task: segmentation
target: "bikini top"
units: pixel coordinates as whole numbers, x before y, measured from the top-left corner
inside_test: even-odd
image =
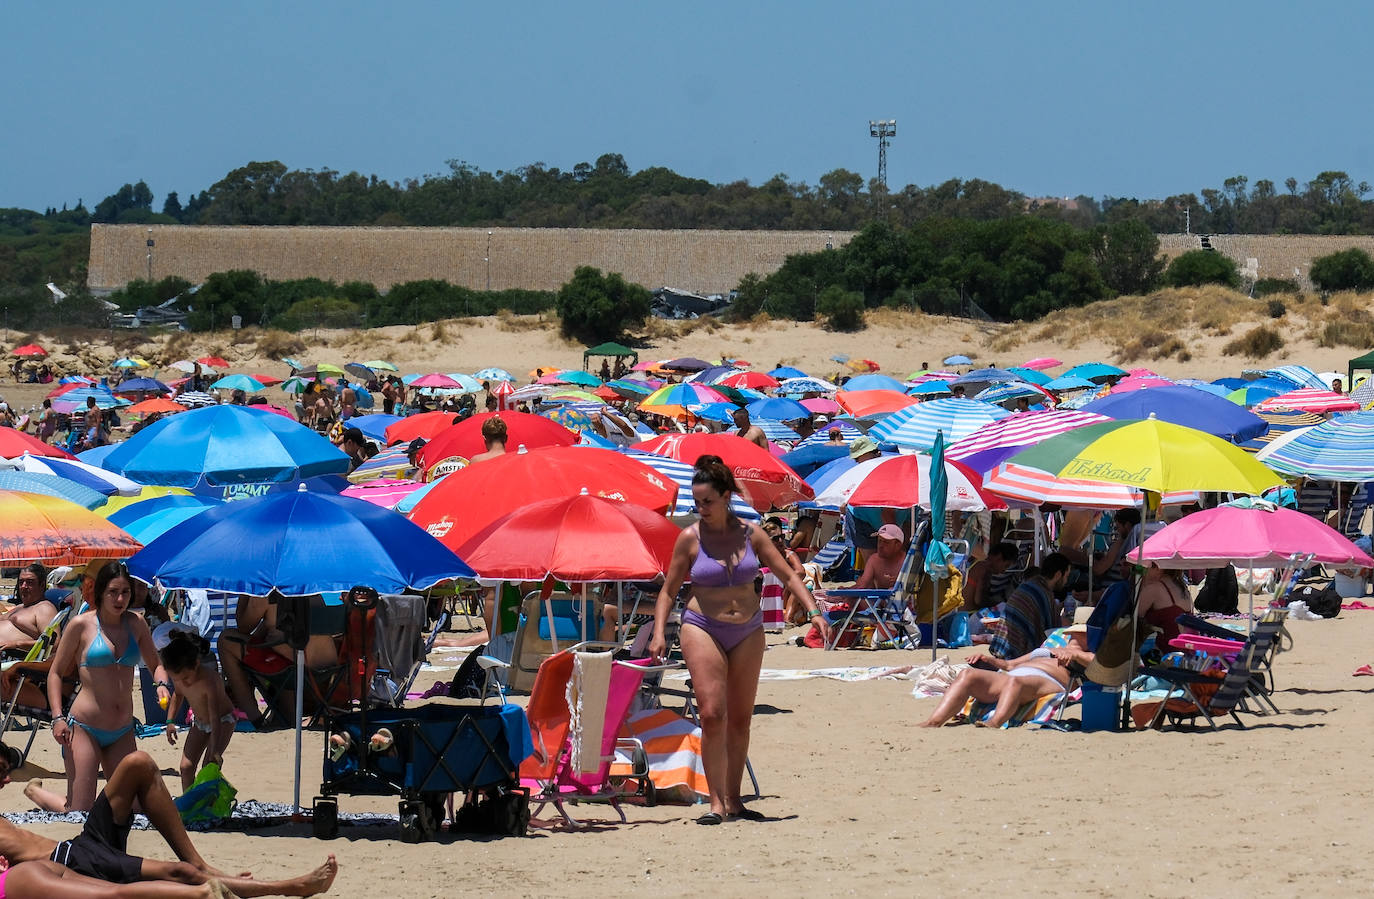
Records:
[[[691,580],[694,585],[705,587],[730,587],[753,583],[758,574],[760,567],[751,541],[746,537],[744,554],[737,565],[732,569],[728,568],[726,563],[711,557],[699,541],[698,552],[691,569]]]
[[[82,664],[88,668],[100,668],[118,665],[132,668],[138,663],[141,657],[140,649],[129,627],[125,625],[125,632],[128,639],[125,651],[117,658],[114,654],[113,647],[103,633],[98,621],[95,635],[88,646]]]

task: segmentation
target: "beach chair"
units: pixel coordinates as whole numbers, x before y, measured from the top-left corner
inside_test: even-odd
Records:
[[[265,729],[290,723],[279,719],[289,718],[291,712],[282,705],[285,696],[295,690],[297,678],[295,656],[275,671],[252,666],[245,657],[243,668],[253,688],[263,696],[266,704],[262,722]],[[307,668],[304,679],[306,692],[305,706],[312,709],[309,722],[312,727],[328,712],[331,704],[337,704],[336,693],[348,667],[342,660],[332,664]],[[321,605],[311,609],[309,635],[335,637],[336,649],[341,648],[341,638],[346,622],[345,606],[341,605]],[[279,626],[285,631],[288,625],[279,617]],[[225,640],[236,639],[243,643],[242,638],[223,636]],[[341,651],[338,658],[343,659]]]
[[[616,661],[612,655],[614,644],[578,644],[549,657],[540,665],[526,711],[535,753],[520,764],[521,783],[530,787],[535,814],[550,802],[568,824],[579,828],[583,824],[569,814],[565,803],[601,802],[611,805],[625,823],[621,792],[611,785],[610,770],[631,703],[640,687],[647,661]],[[640,760],[630,775],[647,779],[648,769],[642,743],[633,737],[625,741]],[[588,652],[601,645],[608,651]]]
[[[424,629],[428,623],[427,602],[425,596],[388,594],[380,597],[375,622],[376,667],[371,680],[370,698],[372,703],[400,707],[432,648],[439,633],[446,625],[449,613],[447,609],[442,609],[427,636]]]
[[[824,575],[853,559],[853,547],[849,540],[842,535],[838,535],[818,550],[809,561],[817,566]]]
[[[1219,729],[1216,718],[1229,714],[1242,730],[1247,726],[1236,713],[1242,701],[1249,691],[1254,673],[1251,665],[1257,648],[1250,641],[1244,650],[1227,669],[1223,677],[1173,666],[1147,666],[1141,668],[1141,673],[1169,684],[1168,694],[1159,703],[1149,723],[1149,727],[1160,727],[1165,717],[1176,726],[1184,719],[1194,719],[1200,715],[1206,720],[1212,729]]]
[[[911,543],[892,590],[877,590],[846,588],[826,590],[826,599],[848,601],[849,608],[842,612],[826,612],[832,628],[831,642],[825,649],[836,649],[843,635],[853,626],[859,627],[872,626],[876,635],[883,634],[882,639],[893,639],[898,646],[917,647],[921,644],[920,634],[908,604],[920,588],[923,577],[924,556],[920,548],[920,529]]]
[[[519,621],[516,628],[510,656],[506,674],[505,687],[509,692],[531,692],[543,661],[569,645],[587,642],[596,632],[597,611],[589,598],[565,592],[552,592],[543,588],[526,594],[521,604]]]
[[[26,729],[29,733],[21,756],[26,758],[41,725],[51,726],[55,716],[45,703],[26,702],[25,687],[33,687],[45,696],[52,658],[56,645],[72,613],[71,605],[64,605],[45,629],[23,660],[5,663],[5,681],[13,681],[13,689],[0,702],[4,715],[0,728],[0,735],[10,730],[12,724],[22,721],[18,729]],[[79,687],[79,681],[74,677],[67,680],[71,687],[68,705]]]

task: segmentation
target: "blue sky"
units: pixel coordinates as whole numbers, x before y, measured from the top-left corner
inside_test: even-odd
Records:
[[[874,176],[877,152],[867,122],[895,117],[899,131],[889,151],[889,185],[930,185],[952,178],[982,178],[1028,194],[1158,197],[1216,186],[1231,175],[1304,181],[1329,168],[1374,181],[1374,132],[1368,123],[1367,56],[1374,8],[1355,3],[1011,2],[656,2],[515,2],[53,3],[12,0],[0,32],[7,87],[0,99],[0,207],[42,208],[83,199],[89,207],[127,182],[147,180],[159,207],[169,189],[187,197],[248,161],[277,159],[294,168],[354,170],[392,180],[443,172],[450,158],[495,171],[538,161],[564,169],[618,151],[635,171],[656,164],[717,183],[746,179],[757,185],[778,172],[811,184],[836,167]]]

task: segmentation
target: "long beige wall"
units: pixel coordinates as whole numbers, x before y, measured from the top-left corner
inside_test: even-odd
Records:
[[[274,280],[316,277],[336,282],[365,281],[386,289],[396,283],[425,279],[442,279],[469,288],[557,290],[580,264],[618,272],[631,281],[652,288],[667,286],[704,294],[729,291],[749,272],[767,274],[776,270],[788,255],[842,245],[853,235],[849,232],[794,232],[774,231],[527,229],[322,227],[216,227],[93,225],[87,285],[94,290],[109,290],[149,275],[147,239],[153,239],[151,274],[155,280],[174,274],[197,282],[217,271],[248,268]]]
[[[1310,288],[1310,266],[1314,258],[1354,247],[1374,254],[1374,236],[1276,235],[1222,235],[1208,236],[1212,248],[1230,257],[1244,270],[1253,259],[1258,278],[1275,278],[1297,281],[1303,288]],[[1201,247],[1199,235],[1169,234],[1160,236],[1161,254],[1170,258]]]

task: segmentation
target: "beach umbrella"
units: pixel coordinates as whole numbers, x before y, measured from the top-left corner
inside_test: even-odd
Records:
[[[1212,380],[1210,383],[1218,386],[1227,388],[1228,392],[1245,386],[1250,382],[1243,378],[1225,377]]]
[[[8,468],[0,470],[0,491],[11,491],[28,493],[63,499],[86,509],[92,509],[104,503],[106,498],[105,494],[77,482],[51,474],[25,471]]]
[[[1231,391],[1218,385],[1196,379],[1179,379],[1175,383],[1181,386],[1186,386],[1225,398]]]
[[[667,571],[680,529],[660,514],[634,504],[582,493],[573,496],[552,498],[525,505],[496,520],[470,538],[460,549],[481,577],[517,581],[542,581],[548,577],[567,583],[651,580]]]
[[[44,348],[36,344],[27,344],[16,348],[12,351],[12,355],[20,357],[45,357],[49,354]]]
[[[850,378],[844,385],[844,390],[849,391],[878,390],[889,390],[897,392],[904,392],[907,388],[906,384],[890,376],[881,374],[863,374]]]
[[[98,466],[76,459],[66,459],[25,454],[13,460],[0,460],[0,469],[6,468],[60,477],[96,491],[104,496],[118,495],[125,496],[135,496],[141,491],[142,485]]]
[[[341,376],[345,374],[345,370],[340,366],[330,363],[318,363],[295,371],[298,376],[306,378],[318,378],[330,376]]]
[[[585,371],[574,369],[564,369],[552,376],[560,382],[580,385],[584,387],[595,388],[601,386],[603,382],[598,376]]]
[[[407,443],[417,438],[430,440],[454,424],[455,413],[435,411],[409,415],[385,428],[385,438],[388,445]]]
[[[39,561],[49,565],[73,565],[103,558],[125,558],[138,550],[142,545],[128,534],[98,515],[70,501],[45,495],[23,492],[0,490],[0,552],[0,562],[11,564]]]
[[[512,381],[508,380],[499,380],[489,388],[489,396],[494,397],[498,403],[498,409],[502,411],[509,409],[512,404],[511,396],[516,392]]]
[[[124,357],[116,360],[111,364],[111,368],[120,369],[136,369],[146,367],[147,363],[133,358]]]
[[[616,450],[650,467],[678,486],[676,501],[668,513],[668,517],[683,525],[695,519],[696,515],[695,502],[691,492],[691,483],[695,468],[690,464],[630,447],[621,447]],[[730,511],[742,520],[757,521],[762,517],[742,496],[736,494],[731,496]]]
[[[1279,394],[1276,391],[1267,387],[1248,385],[1225,393],[1224,398],[1231,402],[1246,408],[1251,408]]]
[[[739,373],[740,369],[731,365],[714,365],[711,367],[686,376],[684,380],[690,382],[710,385],[715,383],[718,379],[731,374]]]
[[[205,366],[210,366],[221,369],[230,367],[230,363],[222,357],[211,355],[202,357],[195,360]]]
[[[733,414],[740,408],[732,403],[709,403],[690,406],[689,411],[698,418],[729,424],[733,422]]]
[[[604,386],[614,391],[621,397],[634,398],[640,398],[648,396],[656,388],[642,381],[623,379],[618,379],[607,382]]]
[[[956,354],[945,358],[941,363],[945,365],[972,365],[972,359],[965,355]]]
[[[375,370],[362,363],[352,362],[344,364],[344,371],[349,375],[363,381],[367,381],[376,376]]]
[[[126,411],[131,415],[144,416],[156,413],[164,415],[187,411],[188,407],[165,397],[154,397],[139,402],[128,407]]]
[[[91,385],[97,383],[95,379],[80,375],[68,375],[58,379],[58,385],[67,385],[71,384],[84,385]],[[54,396],[55,392],[49,393],[48,396]]]
[[[354,484],[381,478],[412,480],[416,475],[416,471],[409,461],[408,445],[400,444],[381,451],[363,462],[347,475],[348,482]]]
[[[1085,389],[1096,389],[1099,385],[1091,381],[1076,375],[1062,375],[1043,385],[1046,390],[1053,392],[1067,392]]]
[[[1047,410],[1013,415],[985,425],[950,445],[946,452],[947,459],[960,462],[976,472],[988,473],[1021,450],[1048,438],[1090,424],[1109,421],[1104,415],[1078,410]]]
[[[1363,409],[1374,403],[1374,379],[1367,379],[1348,394],[1351,399],[1357,401]]]
[[[145,545],[178,524],[207,510],[220,506],[222,502],[207,498],[172,494],[154,498],[121,508],[106,516],[109,522],[123,529]]]
[[[1173,380],[1154,374],[1129,374],[1111,387],[1110,393],[1122,393],[1165,386],[1176,386]]]
[[[924,567],[926,574],[934,578],[931,606],[931,659],[935,661],[939,643],[938,632],[940,601],[940,581],[949,571],[950,548],[943,542],[946,531],[946,510],[949,491],[949,468],[946,464],[944,434],[938,433],[928,469],[928,493],[930,505],[930,541],[927,545],[924,558]],[[861,494],[864,488],[860,488],[855,494]],[[857,504],[857,500],[851,497],[851,501]]]
[[[1057,400],[1053,395],[1031,383],[1023,381],[1015,381],[1006,383],[994,385],[978,393],[973,399],[983,402],[998,404],[1016,400],[1022,398],[1026,398],[1036,403],[1046,403],[1053,405]]]
[[[812,494],[811,488],[794,472],[764,449],[733,434],[666,434],[637,444],[635,448],[693,464],[701,455],[718,455],[731,470],[750,504],[760,511],[782,507],[802,499],[809,499]]]
[[[0,428],[0,458],[16,458],[28,454],[61,458],[74,458],[71,454],[57,447],[48,444],[37,438],[12,428]]]
[[[1337,531],[1312,516],[1264,502],[1250,502],[1243,506],[1228,504],[1192,513],[1166,526],[1144,542],[1143,558],[1167,568],[1215,568],[1234,562],[1244,562],[1251,567],[1283,568],[1294,559],[1311,555],[1310,561],[1337,567],[1374,567],[1374,560]]]
[[[359,428],[366,437],[383,445],[387,444],[386,435],[387,427],[404,419],[400,417],[383,413],[375,413],[366,415],[355,416],[347,420],[348,426]]]
[[[144,485],[141,491],[136,496],[126,497],[117,495],[109,497],[104,505],[97,508],[97,513],[107,519],[120,510],[156,499],[168,496],[177,496],[192,500],[198,500],[203,501],[204,498],[196,497],[188,490],[184,488],[153,485]],[[89,461],[89,453],[82,453],[82,461]]]
[[[475,372],[472,376],[479,381],[499,381],[512,382],[516,379],[513,375],[504,369],[496,367],[488,367]]]
[[[1060,377],[1076,376],[1099,384],[1107,380],[1124,377],[1128,372],[1115,366],[1100,362],[1089,362],[1072,367],[1063,373]]]
[[[1283,409],[1324,414],[1357,411],[1361,408],[1359,401],[1345,395],[1336,393],[1326,389],[1303,388],[1270,397],[1259,403],[1257,408],[1266,411]]]
[[[220,378],[210,385],[210,389],[242,390],[249,393],[258,391],[263,389],[265,385],[251,376],[243,374],[232,374]]]
[[[868,359],[849,359],[843,363],[845,367],[853,371],[863,373],[868,373],[877,372],[881,366],[875,361]]]
[[[1039,386],[1043,386],[1054,380],[1050,376],[1045,374],[1041,371],[1031,368],[1023,366],[1011,367],[1006,370],[1018,376],[1019,380]]]
[[[1152,416],[1159,420],[1189,427],[1236,442],[1250,439],[1264,433],[1269,425],[1259,417],[1229,401],[1188,387],[1164,386],[1098,398],[1080,407],[1084,411],[1093,412],[1114,419],[1144,419]]]
[[[833,415],[843,411],[842,407],[832,399],[824,397],[809,397],[799,401],[802,406],[815,414]]]
[[[682,383],[662,387],[643,399],[637,408],[643,412],[673,416],[677,415],[695,405],[707,403],[727,401],[725,395],[714,388],[691,383]]]
[[[994,385],[1019,380],[1015,374],[1004,369],[990,368],[983,368],[970,371],[948,382],[951,387],[962,386],[970,393],[975,393]]]
[[[557,385],[557,391],[546,396],[541,400],[545,404],[576,404],[585,411],[606,406],[606,402],[595,394],[584,390],[575,389],[572,385]]]
[[[931,380],[912,386],[906,390],[907,395],[920,398],[941,397],[948,397],[952,393],[947,381]]]
[[[1285,380],[1299,388],[1309,388],[1321,390],[1329,390],[1331,385],[1310,368],[1300,365],[1286,365],[1269,369],[1264,372],[1266,378]]]
[[[148,426],[121,444],[106,457],[103,466],[142,483],[188,487],[259,483],[282,483],[349,471],[349,458],[323,435],[274,413],[248,406],[216,405],[171,416]]]
[[[588,493],[641,505],[662,515],[677,502],[678,486],[650,467],[622,453],[594,447],[558,446],[510,453],[454,471],[432,487],[410,512],[408,517],[455,550],[488,524],[520,507],[549,498],[575,496],[585,489]]]
[[[844,354],[834,354],[829,357],[830,360],[842,364],[848,361],[850,357]]]
[[[501,418],[507,427],[506,447],[512,452],[521,445],[529,449],[559,446],[571,446],[577,442],[577,436],[567,428],[557,422],[538,415],[509,411],[474,415],[435,434],[422,450],[418,458],[420,469],[426,473],[440,463],[458,457],[465,461],[487,450],[481,431],[483,423],[493,417]]]
[[[832,393],[839,389],[836,385],[823,379],[806,376],[799,376],[786,379],[780,382],[778,386],[778,392],[785,394],[818,393]]]
[[[294,372],[301,370],[304,366],[303,363],[291,357],[286,357],[279,360],[284,364],[285,364]]]
[[[805,439],[799,446],[809,446],[828,442],[830,431],[838,429],[846,446],[865,433],[853,425],[850,421],[842,420],[836,420],[819,427],[816,432]]]
[[[928,453],[886,455],[846,467],[839,466],[826,472],[828,478],[814,477],[818,484],[813,504],[823,508],[838,508],[845,505],[892,508],[930,507],[932,502],[930,470],[934,460]],[[944,460],[947,509],[961,511],[976,511],[1005,508],[1005,503],[995,496],[985,493],[981,477],[963,464]]]
[[[915,449],[928,449],[933,446],[937,432],[943,432],[948,440],[959,440],[986,424],[1007,417],[1011,413],[1001,407],[966,398],[945,398],[932,400],[902,409],[875,424],[868,434],[877,441]]]
[[[744,407],[752,418],[765,419],[783,422],[810,418],[812,412],[796,400],[777,397],[773,397],[754,401]]]
[[[584,431],[595,432],[594,424],[589,414],[572,404],[566,404],[537,414],[542,417],[554,422],[573,432],[580,432]]]
[[[761,372],[745,371],[730,374],[718,379],[715,383],[730,387],[766,390],[779,387],[781,382],[778,378]]]
[[[1045,506],[1074,509],[1103,510],[1142,506],[1146,500],[1145,492],[1121,484],[1061,477],[1010,462],[1004,462],[987,474],[983,483],[987,491],[1004,499],[1009,505],[1017,507],[1036,507]],[[1160,505],[1181,505],[1199,502],[1200,493],[1195,491],[1167,491],[1161,495]]]
[[[1342,415],[1316,426],[1292,431],[1271,443],[1257,454],[1257,458],[1280,473],[1324,480],[1359,483],[1374,480],[1374,412],[1355,412]]]
[[[1278,438],[1295,430],[1307,428],[1324,423],[1328,418],[1314,413],[1283,410],[1253,410],[1259,417],[1268,423],[1269,427],[1266,433],[1238,444],[1249,452],[1257,452]]]
[[[421,376],[410,382],[410,386],[418,388],[462,388],[459,383],[445,374],[439,373],[429,373]]]
[[[675,371],[692,372],[702,371],[712,367],[712,364],[704,360],[694,357],[681,357],[660,363],[661,367]]]
[[[855,418],[873,418],[890,414],[917,404],[917,399],[900,392],[880,390],[870,391],[853,391],[841,390],[835,394],[835,401],[847,412]]]
[[[353,484],[341,491],[340,495],[361,499],[387,509],[393,509],[403,499],[428,485],[421,482],[389,478],[379,478],[361,483]]]
[[[824,441],[812,443],[810,437],[795,446],[793,450],[778,458],[804,478],[822,466],[834,460],[848,455],[848,443],[835,445]]]
[[[313,379],[308,379],[297,376],[293,376],[282,381],[279,386],[282,391],[289,393],[298,395],[304,393]]]
[[[397,366],[388,361],[377,359],[365,361],[361,364],[374,371],[398,372]]]
[[[1040,357],[1025,362],[1021,367],[1038,371],[1056,367],[1063,364],[1059,359],[1051,357]]]
[[[189,360],[183,359],[171,363],[169,367],[187,374],[194,373],[199,363]],[[217,370],[200,362],[199,366],[201,369],[202,374],[216,374]]]
[[[801,435],[782,422],[774,419],[753,419],[750,424],[758,426],[770,442],[791,445],[801,441]]]
[[[806,372],[794,367],[788,366],[780,366],[768,372],[769,375],[781,381],[788,379],[809,377]]]
[[[218,400],[216,396],[202,391],[188,391],[176,395],[175,400],[183,405],[195,408],[218,405]]]

